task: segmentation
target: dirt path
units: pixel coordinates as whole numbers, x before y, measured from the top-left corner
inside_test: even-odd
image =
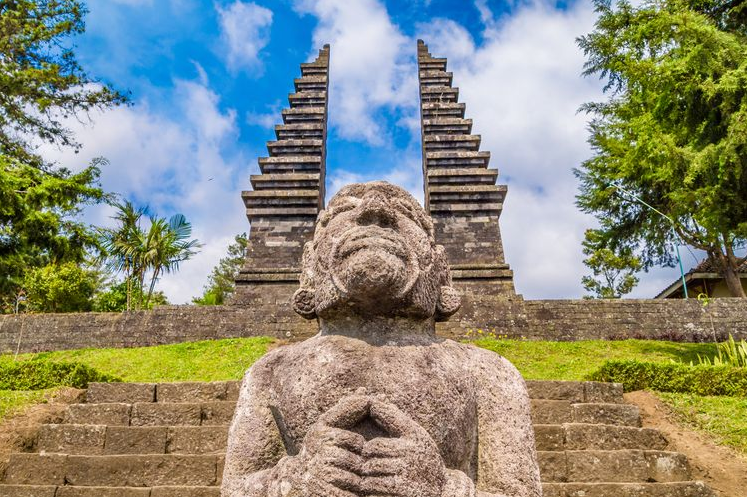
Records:
[[[625,400],[636,405],[640,408],[643,426],[660,430],[669,441],[672,449],[686,455],[692,467],[694,479],[703,481],[718,492],[721,497],[744,497],[747,493],[747,459],[731,449],[717,445],[702,434],[691,430],[677,423],[670,409],[653,394],[644,390],[625,394]]]

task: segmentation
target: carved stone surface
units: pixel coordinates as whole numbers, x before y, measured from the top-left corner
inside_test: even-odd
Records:
[[[230,432],[222,488],[224,497],[366,496],[437,497],[498,496],[539,497],[541,489],[526,385],[514,366],[496,354],[435,336],[435,320],[445,320],[460,307],[458,294],[453,290],[444,249],[435,244],[433,222],[407,192],[386,182],[349,185],[341,190],[320,215],[313,241],[305,245],[300,289],[295,293],[293,306],[306,318],[319,318],[320,334],[302,343],[276,349],[258,361],[245,375]]]

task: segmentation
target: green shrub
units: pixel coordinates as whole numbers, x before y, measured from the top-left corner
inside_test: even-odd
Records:
[[[674,363],[650,363],[631,360],[624,361],[606,361],[602,367],[588,376],[589,380],[622,383],[626,391],[649,389],[662,392],[685,393],[704,395],[747,396],[747,368],[738,368],[726,366],[690,365]]]
[[[32,360],[28,361],[13,362],[7,361],[0,362],[0,390],[39,390],[62,386],[81,388],[86,388],[90,382],[111,382],[122,381],[115,377],[102,373],[84,364],[75,362],[53,362]]]
[[[736,342],[731,334],[728,341],[716,344],[717,348],[717,355],[712,358],[706,356],[704,357],[698,356],[698,360],[699,364],[703,365],[724,366],[739,367],[743,368],[747,367],[747,340],[742,339],[740,342]]]

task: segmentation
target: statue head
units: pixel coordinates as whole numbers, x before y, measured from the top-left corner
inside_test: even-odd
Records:
[[[309,319],[317,317],[328,320],[353,314],[365,317],[407,317],[421,319],[445,320],[459,309],[460,301],[459,294],[451,285],[451,280],[444,248],[435,243],[433,223],[416,200],[403,189],[385,182],[372,182],[347,185],[331,199],[327,209],[319,213],[313,240],[305,245],[302,266],[301,287],[293,296],[293,308],[302,316]]]

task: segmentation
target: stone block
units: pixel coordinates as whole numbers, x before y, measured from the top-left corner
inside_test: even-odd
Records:
[[[565,434],[565,449],[570,450],[605,450],[638,449],[661,450],[667,447],[668,443],[666,439],[658,430],[625,426],[598,424],[574,424],[564,424]]]
[[[57,424],[55,425],[44,425],[40,428],[38,442],[38,452],[43,453],[84,454],[100,454],[103,450],[106,431],[106,427],[101,425],[79,425]]]
[[[574,421],[573,420],[572,406],[570,401],[557,400],[531,399],[531,413],[533,424],[560,424]]]
[[[166,402],[175,403],[194,402],[227,401],[227,382],[181,382],[179,383],[163,383],[157,385],[156,394],[156,398],[157,402]]]
[[[131,426],[153,426],[186,425],[199,425],[201,421],[201,405],[194,403],[141,403],[133,405],[132,409],[131,422]]]
[[[555,482],[565,482],[568,478],[568,463],[565,451],[538,451],[537,454],[540,472],[541,480],[548,483]]]
[[[639,410],[637,406],[625,404],[595,403],[575,404],[572,407],[572,418],[574,423],[604,424],[621,425],[640,427],[641,423]]]
[[[60,485],[65,483],[65,474],[66,460],[68,456],[56,454],[14,453],[10,457],[5,473],[4,483],[23,485]]]
[[[216,484],[216,458],[212,456],[172,455],[120,455],[118,456],[69,456],[66,465],[66,480],[69,484],[81,486],[113,486],[138,487],[178,485],[183,486],[208,486]]]
[[[173,427],[169,428],[167,444],[166,449],[167,453],[184,454],[223,454],[226,450],[228,431],[227,427],[223,426],[202,426],[198,427],[186,426],[181,427]]]
[[[202,405],[201,415],[202,419],[201,424],[204,426],[226,426],[230,424],[236,408],[236,403],[227,401],[218,401],[214,402],[207,402]]]
[[[691,480],[691,470],[687,458],[682,453],[659,451],[645,451],[644,455],[649,468],[649,477],[650,481],[663,482],[674,482]]]
[[[72,424],[116,425],[129,425],[131,408],[131,404],[119,403],[106,403],[104,404],[73,404],[69,406],[65,414],[65,423]]]
[[[534,426],[536,449],[540,451],[560,451],[564,450],[565,444],[565,431],[562,425],[548,425],[536,424]]]
[[[589,403],[623,403],[623,388],[622,384],[618,383],[588,382],[584,382],[584,402]]]
[[[54,485],[2,485],[0,482],[0,491],[3,497],[55,497],[55,493],[58,488]]]
[[[149,383],[91,383],[88,388],[87,395],[87,403],[124,403],[133,404],[137,402],[153,402],[155,399],[155,384]]]
[[[611,451],[567,451],[568,471],[568,481],[573,482],[646,482],[649,477],[648,465],[642,450],[613,450]]]
[[[166,449],[167,437],[169,428],[164,426],[135,426],[121,427],[113,426],[106,429],[106,440],[103,453],[107,455],[140,454],[166,454]]]
[[[583,402],[585,397],[584,394],[584,383],[580,382],[562,381],[527,381],[527,388],[529,392],[530,398],[535,399],[560,400],[566,400],[574,403]]]
[[[558,494],[567,497],[716,497],[715,493],[701,482],[689,482],[685,483],[571,483],[554,485],[562,488],[563,494]]]

